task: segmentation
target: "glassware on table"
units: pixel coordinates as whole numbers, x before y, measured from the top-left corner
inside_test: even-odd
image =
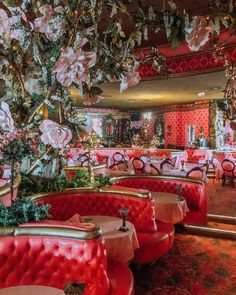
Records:
[[[176,185],[176,192],[178,195],[178,199],[181,200],[179,201],[184,200],[183,193],[183,188],[182,184],[178,184],[180,185]]]
[[[94,219],[90,216],[82,216],[82,218],[85,223],[93,220]]]
[[[184,167],[185,165],[185,161],[183,160],[181,160],[181,171],[185,171]]]
[[[74,283],[70,282],[66,285],[66,288],[64,290],[65,295],[82,295],[84,292],[86,285],[85,283],[79,282]]]
[[[129,210],[128,208],[122,208],[117,211],[120,213],[122,220],[122,225],[119,229],[119,231],[125,232],[129,231],[129,227],[128,229],[126,222],[128,218],[128,214]]]

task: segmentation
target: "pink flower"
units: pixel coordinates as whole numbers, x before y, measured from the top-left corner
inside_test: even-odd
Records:
[[[46,4],[39,8],[40,13],[44,16],[40,17],[39,17],[34,20],[34,27],[37,32],[44,33],[50,41],[51,40],[57,40],[63,33],[63,28],[64,28],[63,24],[63,20],[60,14],[62,14],[64,10],[61,6],[54,8],[50,5]]]
[[[9,33],[10,32],[11,22],[10,24],[10,19],[7,14],[3,9],[0,9],[0,36],[1,36],[6,33]]]
[[[90,71],[89,69],[95,65],[96,61],[96,52],[85,52],[81,49],[76,50],[68,46],[65,51],[62,52],[55,66],[53,73],[56,73],[57,80],[65,87],[69,87],[73,83],[79,84],[88,80]]]
[[[0,127],[3,131],[8,132],[13,132],[15,129],[14,125],[14,121],[13,121],[9,107],[9,105],[5,102],[1,102],[0,115]]]
[[[72,138],[72,134],[69,128],[65,126],[60,125],[57,123],[48,119],[46,119],[41,123],[40,128],[39,126],[41,133],[42,131],[41,139],[44,144],[48,144],[55,148],[63,148],[70,142]]]
[[[213,27],[209,25],[207,25],[207,22],[204,17],[200,16],[195,16],[194,18],[193,16],[193,21],[191,23],[191,27],[188,31],[186,35],[186,41],[191,51],[198,51],[200,48],[201,47],[206,44],[209,39],[209,34],[213,31]]]
[[[134,86],[138,84],[141,79],[140,75],[139,74],[138,70],[132,69],[131,70],[130,66],[127,72],[126,77],[123,79],[121,79],[120,88],[120,92],[122,92],[128,88],[130,86]]]
[[[22,10],[18,7],[10,7],[9,10],[11,11],[12,15],[13,16],[8,17],[7,13],[2,9],[0,9],[0,36],[4,36],[4,34],[12,39],[14,39],[20,41],[23,36],[24,32],[20,29],[13,29],[12,27],[21,21],[22,18],[26,23],[27,21],[27,20],[26,16]],[[0,41],[0,43],[3,43],[1,40]],[[19,15],[14,15],[17,13]]]

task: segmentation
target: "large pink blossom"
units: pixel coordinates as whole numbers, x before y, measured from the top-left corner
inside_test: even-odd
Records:
[[[186,41],[191,51],[197,51],[204,45],[208,42],[209,38],[209,34],[213,31],[213,27],[207,24],[207,22],[205,18],[201,16],[195,16],[194,18],[193,16],[193,21],[191,23],[191,27],[187,32],[186,37]]]
[[[37,32],[44,33],[50,41],[51,40],[57,40],[63,33],[63,29],[62,31],[63,25],[62,19],[60,16],[61,12],[62,14],[64,10],[61,6],[54,8],[50,5],[46,4],[46,5],[41,6],[39,10],[42,15],[42,16],[35,19],[34,22],[34,27]]]
[[[121,79],[120,88],[120,92],[122,92],[128,88],[130,86],[134,86],[138,84],[141,79],[140,75],[139,74],[138,70],[133,69],[129,68],[127,71],[126,77],[123,79]]]
[[[65,126],[63,126],[51,120],[47,119],[41,123],[40,128],[41,133],[42,131],[41,139],[43,143],[47,145],[47,144],[50,145],[55,148],[63,148],[70,142],[72,138],[72,134],[69,128]]]
[[[6,33],[9,33],[10,31],[11,24],[10,23],[10,19],[7,14],[3,9],[0,9],[0,36],[1,36]]]
[[[88,80],[89,75],[90,71],[90,68],[94,66],[96,62],[96,52],[84,52],[81,48],[77,50],[71,47],[67,47],[61,54],[55,66],[53,73],[56,73],[57,80],[64,86],[67,87],[71,86],[72,83],[80,84],[81,83]]]
[[[0,9],[0,36],[4,36],[9,37],[12,39],[14,39],[20,41],[23,35],[23,31],[19,29],[13,29],[14,25],[16,25],[21,19],[27,22],[27,19],[25,13],[18,7],[13,7],[15,8],[10,7],[9,10],[11,11],[12,15],[13,16],[8,16],[6,12],[2,9]],[[17,12],[19,15],[17,16],[12,14]],[[3,43],[1,40],[0,41],[0,43]]]
[[[5,132],[13,132],[15,129],[14,125],[14,121],[13,121],[9,107],[9,105],[5,102],[1,102],[0,115],[0,129],[1,129]]]

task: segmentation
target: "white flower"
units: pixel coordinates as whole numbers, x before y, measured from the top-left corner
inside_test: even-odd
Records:
[[[13,132],[15,129],[14,125],[14,121],[13,121],[9,107],[9,105],[5,102],[1,102],[0,115],[0,127],[3,131],[8,132]]]

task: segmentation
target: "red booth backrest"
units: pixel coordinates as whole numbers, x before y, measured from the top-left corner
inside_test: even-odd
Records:
[[[205,196],[205,184],[196,183],[189,181],[180,180],[176,179],[167,179],[163,178],[153,177],[144,176],[144,177],[135,178],[137,177],[118,178],[114,180],[114,183],[121,186],[129,187],[146,189],[152,192],[165,192],[176,193],[176,185],[182,184],[183,188],[183,195],[185,198],[188,205],[189,209],[194,210],[198,210],[203,197]]]
[[[21,236],[0,236],[0,288],[21,285],[41,285],[64,289],[68,282],[85,282],[86,284],[84,295],[105,295],[109,294],[109,283],[106,271],[106,258],[104,250],[104,246],[102,238],[98,238],[91,240],[83,240],[72,238],[42,235],[43,236],[29,235]]]
[[[43,202],[51,205],[50,213],[54,219],[63,221],[67,220],[77,213],[83,216],[90,215],[103,215],[120,217],[118,210],[122,208],[129,208],[128,220],[133,223],[137,231],[142,232],[155,232],[156,228],[154,208],[154,203],[153,199],[147,198],[140,198],[132,196],[132,194],[128,195],[108,192],[80,192],[75,192],[57,193],[43,196],[34,200],[38,202]]]

